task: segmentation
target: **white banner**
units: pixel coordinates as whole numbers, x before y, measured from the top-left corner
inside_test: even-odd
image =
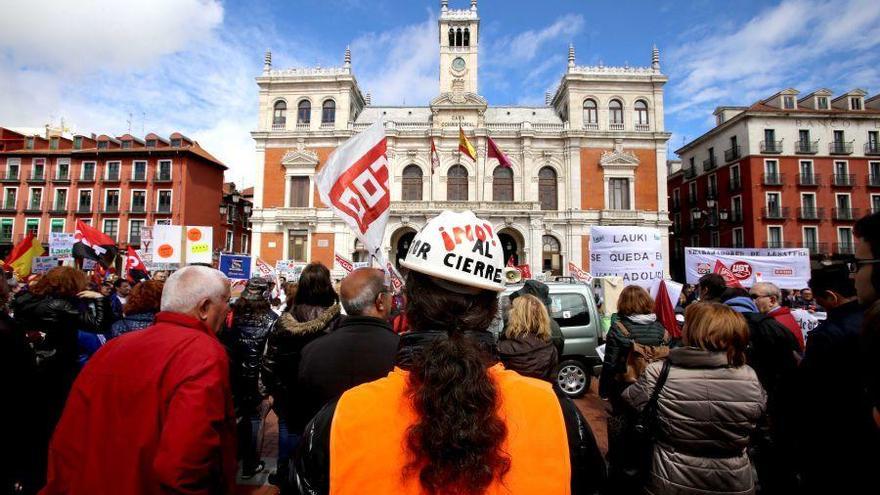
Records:
[[[49,256],[66,257],[71,257],[73,244],[76,243],[75,234],[71,233],[67,233],[49,232]]]
[[[384,122],[380,119],[359,134],[349,139],[332,153],[323,167],[315,177],[322,202],[333,210],[335,214],[349,225],[371,254],[384,263],[384,256],[381,252],[381,245],[389,214],[390,204],[389,170],[386,155],[386,143]]]
[[[808,249],[762,249],[740,248],[685,248],[685,267],[687,283],[696,284],[701,276],[716,271],[715,266],[722,266],[730,271],[738,282],[744,287],[750,287],[757,282],[771,282],[783,289],[802,289],[807,287],[810,276],[810,259]]]
[[[627,226],[591,226],[590,231],[590,272],[593,277],[620,276],[626,285],[638,285],[650,290],[654,282],[664,278],[664,263],[662,251],[660,230],[654,228]]]
[[[186,263],[203,263],[212,264],[213,227],[207,226],[186,226],[186,240],[185,247],[186,251],[185,258]]]
[[[152,246],[151,253],[152,263],[181,263],[182,243],[182,227],[178,225],[157,225],[152,226]]]

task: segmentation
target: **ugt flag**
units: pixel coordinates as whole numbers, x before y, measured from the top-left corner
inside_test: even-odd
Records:
[[[384,122],[380,119],[364,131],[348,140],[332,153],[324,166],[316,176],[316,180],[321,200],[331,208],[335,214],[347,223],[364,244],[367,251],[381,261],[383,260],[380,249],[389,214],[390,202],[389,174],[386,153],[386,142]]]
[[[117,254],[117,249],[115,241],[110,237],[99,230],[92,227],[78,220],[76,224],[75,235],[75,242],[72,248],[72,253],[75,258],[88,258],[96,261],[105,267],[109,266],[115,258]]]

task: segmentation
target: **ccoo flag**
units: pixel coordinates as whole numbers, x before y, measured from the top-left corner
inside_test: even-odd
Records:
[[[472,160],[476,161],[477,157],[476,151],[465,135],[461,127],[459,129],[459,151],[464,153],[468,155]]]

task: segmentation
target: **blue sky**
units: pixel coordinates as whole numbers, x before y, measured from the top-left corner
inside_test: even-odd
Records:
[[[424,105],[438,93],[437,23],[440,0],[276,0],[271,2],[200,0],[82,0],[78,2],[0,0],[9,4],[0,18],[0,125],[36,127],[62,119],[75,131],[122,134],[131,126],[133,133],[181,131],[196,139],[232,167],[227,177],[247,186],[253,179],[253,144],[248,133],[255,128],[257,93],[253,78],[261,72],[264,49],[271,48],[275,67],[340,65],[345,46],[352,46],[354,71],[363,89],[372,93],[374,104]],[[660,47],[662,70],[671,78],[666,88],[666,129],[674,134],[669,144],[672,150],[709,129],[716,105],[745,105],[790,86],[808,92],[824,86],[838,93],[860,86],[872,95],[880,91],[880,3],[871,0],[697,1],[481,0],[480,91],[492,104],[540,105],[566,68],[568,42],[576,44],[577,64],[649,65],[652,43]],[[470,0],[451,0],[450,8],[467,8]]]

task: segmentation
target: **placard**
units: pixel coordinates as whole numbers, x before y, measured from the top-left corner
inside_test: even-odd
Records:
[[[211,264],[213,261],[212,257],[213,251],[212,245],[213,241],[213,228],[209,226],[187,226],[185,232],[186,232],[185,251],[185,260],[187,264],[198,263],[204,263]]]
[[[290,260],[280,260],[276,262],[276,272],[279,278],[283,277],[288,282],[298,282],[300,276],[307,263]]]
[[[182,227],[178,225],[154,225],[152,231],[152,247],[151,251],[153,263],[181,263],[182,257]]]
[[[63,258],[72,257],[72,251],[73,245],[76,241],[75,234],[71,233],[49,232],[49,255]]]
[[[227,276],[227,278],[235,280],[246,280],[250,278],[251,268],[251,257],[242,255],[234,255],[220,254],[219,270]]]
[[[792,249],[723,248],[690,248],[685,248],[685,267],[687,283],[696,284],[704,274],[723,271],[731,273],[738,283],[744,287],[750,287],[757,282],[771,282],[783,289],[802,289],[807,287],[811,275],[809,250],[804,248]]]
[[[649,290],[654,282],[664,278],[664,264],[660,230],[653,228],[629,226],[592,226],[590,230],[590,272],[593,277],[620,276],[625,285],[638,285]]]
[[[55,256],[44,256],[42,257],[36,257],[32,259],[32,273],[41,274],[45,273],[59,265],[59,258]]]

